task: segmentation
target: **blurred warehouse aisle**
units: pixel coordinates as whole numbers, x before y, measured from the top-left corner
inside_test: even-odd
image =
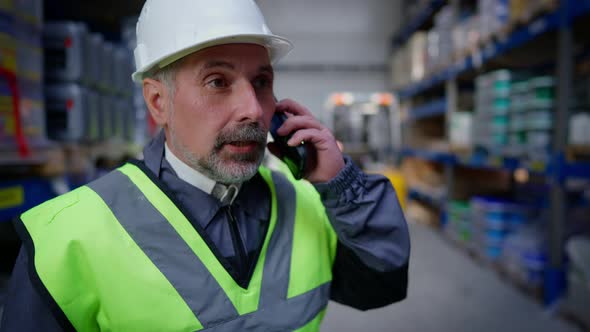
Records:
[[[503,281],[488,269],[481,266],[451,245],[432,229],[419,224],[411,224],[412,249],[409,294],[405,301],[382,309],[363,313],[337,304],[331,303],[322,328],[322,332],[345,332],[349,331],[382,332],[391,332],[470,331],[486,332],[501,331],[573,332],[578,330],[568,324],[553,317],[538,304],[512,286]]]

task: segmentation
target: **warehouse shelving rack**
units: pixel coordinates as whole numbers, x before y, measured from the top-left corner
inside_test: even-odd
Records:
[[[522,47],[527,43],[550,32],[557,32],[557,51],[555,55],[557,86],[557,104],[554,123],[554,130],[551,155],[545,160],[534,160],[502,155],[491,155],[479,153],[462,153],[416,149],[406,146],[398,153],[403,158],[411,157],[444,165],[447,193],[451,193],[455,170],[458,166],[471,168],[513,171],[520,168],[527,169],[530,173],[545,176],[550,186],[550,206],[551,220],[548,227],[549,240],[549,266],[545,273],[544,298],[546,304],[550,305],[559,298],[565,288],[564,253],[564,221],[566,217],[566,180],[571,178],[582,179],[590,179],[590,162],[569,162],[566,157],[566,139],[573,80],[573,68],[575,61],[572,27],[582,16],[590,14],[590,0],[562,0],[555,10],[548,12],[517,28],[507,35],[488,40],[475,51],[423,80],[397,90],[398,97],[403,101],[422,96],[436,89],[443,90],[443,97],[425,105],[408,109],[406,116],[406,121],[429,118],[444,115],[448,118],[450,111],[457,102],[458,78],[463,75],[469,75],[490,61]],[[446,3],[432,0],[422,13],[401,30],[402,32],[392,40],[393,50],[399,47]],[[441,221],[445,220],[445,204],[440,204],[440,197],[433,197],[422,191],[412,191],[410,197],[439,207],[442,212]]]
[[[123,144],[119,141],[111,140],[100,142],[52,142],[48,140],[30,142],[26,137],[19,140],[20,145],[11,148],[7,146],[0,149],[0,216],[0,230],[10,228],[9,223],[23,212],[63,192],[64,187],[70,189],[78,187],[92,178],[94,174],[86,174],[86,178],[72,172],[73,167],[80,171],[80,165],[75,165],[74,159],[88,158],[94,164],[100,159],[106,161],[106,167],[111,168],[131,156],[137,155],[141,148],[132,144]],[[138,14],[144,1],[134,0],[123,2],[112,0],[101,1],[51,0],[43,0],[43,23],[51,20],[74,21],[81,21],[89,25],[93,32],[97,32],[113,41],[120,40],[120,23],[123,18]],[[14,69],[4,68],[0,67],[0,79],[15,76]],[[11,13],[0,11],[0,23],[12,22]],[[9,91],[14,101],[16,113],[18,112],[19,90]],[[11,29],[0,27],[2,31],[12,33]],[[15,114],[16,122],[19,114]]]

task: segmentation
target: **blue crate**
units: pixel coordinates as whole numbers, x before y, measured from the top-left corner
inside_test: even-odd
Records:
[[[4,181],[0,182],[0,222],[9,222],[27,210],[57,196],[49,179],[33,178],[31,179],[9,181]]]

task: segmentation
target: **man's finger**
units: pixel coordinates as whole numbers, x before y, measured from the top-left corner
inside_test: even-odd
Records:
[[[322,125],[316,119],[311,116],[294,116],[287,119],[281,127],[277,131],[279,135],[287,135],[292,132],[302,129],[311,129],[309,128],[318,129],[323,129]]]
[[[291,99],[285,99],[277,103],[276,106],[277,111],[283,112],[287,112],[296,115],[306,115],[313,116],[313,114],[305,107]]]
[[[329,140],[329,138],[322,130],[314,129],[304,129],[302,130],[298,130],[288,142],[289,146],[296,146],[304,142],[308,142],[312,144],[317,148],[321,148],[321,145]]]

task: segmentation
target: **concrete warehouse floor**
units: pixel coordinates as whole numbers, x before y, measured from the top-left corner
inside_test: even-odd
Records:
[[[410,263],[410,282],[408,298],[404,301],[385,308],[367,312],[361,312],[331,302],[321,332],[392,332],[459,332],[463,331],[492,332],[529,332],[573,332],[577,329],[549,314],[543,307],[511,285],[499,278],[494,271],[479,265],[432,230],[425,226],[412,224],[410,228],[412,240],[412,255]]]

